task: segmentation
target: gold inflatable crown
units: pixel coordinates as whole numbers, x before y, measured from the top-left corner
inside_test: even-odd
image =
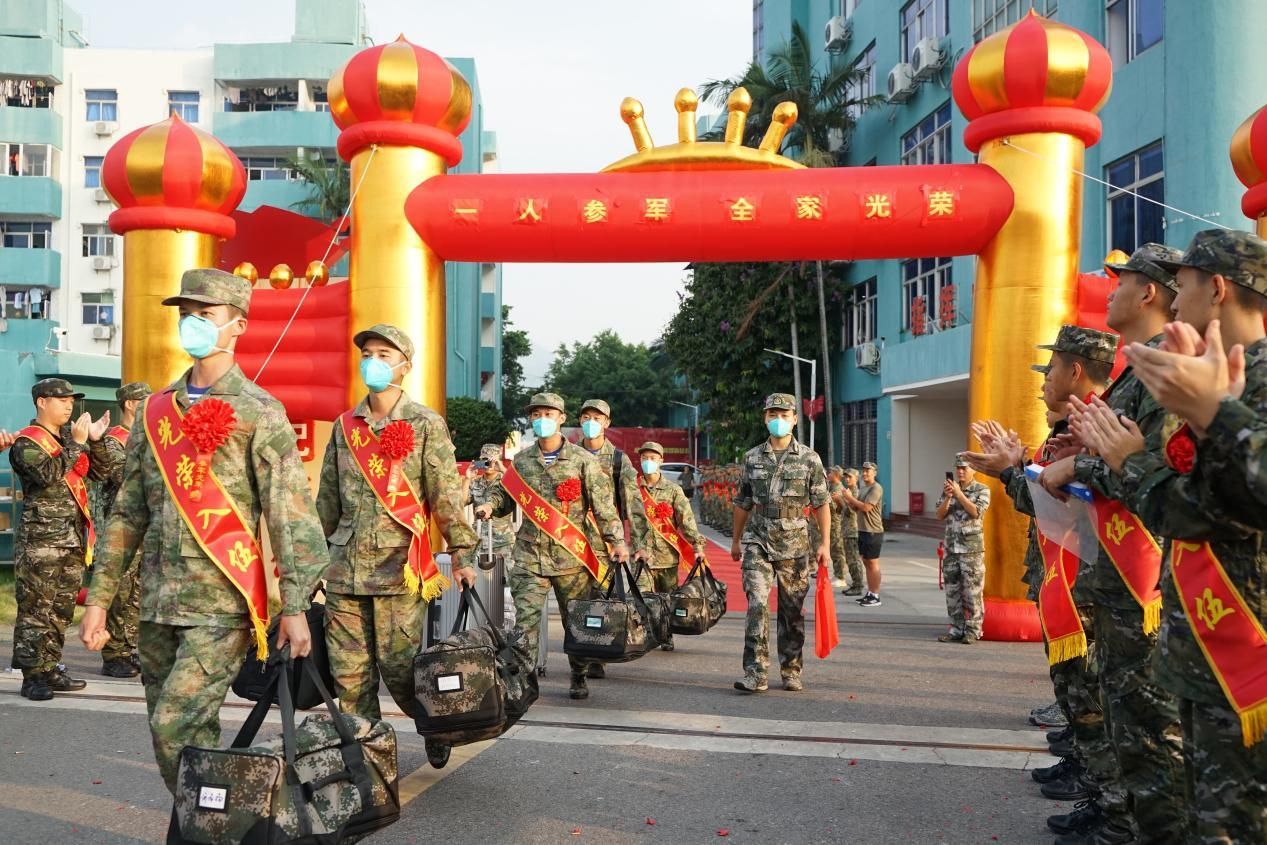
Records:
[[[646,125],[642,103],[633,98],[624,98],[619,112],[631,131],[636,153],[603,168],[603,172],[638,171],[797,169],[805,166],[777,153],[788,130],[795,124],[798,114],[796,105],[791,102],[780,103],[774,108],[772,121],[757,150],[743,145],[744,130],[753,99],[744,87],[732,91],[727,101],[728,115],[723,142],[697,142],[695,116],[699,99],[691,88],[682,88],[673,101],[678,115],[678,143],[655,148]]]

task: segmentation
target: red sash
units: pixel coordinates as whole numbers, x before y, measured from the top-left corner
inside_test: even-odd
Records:
[[[692,566],[695,558],[695,550],[688,540],[677,531],[672,519],[659,519],[656,515],[656,509],[657,503],[646,488],[640,484],[639,489],[648,521],[660,537],[679,553],[679,567],[684,567],[688,569]]]
[[[1150,634],[1160,627],[1161,595],[1158,586],[1161,567],[1161,549],[1139,519],[1120,502],[1096,494],[1093,500],[1096,534],[1102,548],[1108,556],[1133,597],[1144,610],[1143,631]]]
[[[512,464],[501,479],[502,486],[514,499],[529,520],[587,569],[593,577],[602,582],[606,579],[606,567],[595,554],[583,531],[549,501],[524,481]]]
[[[1054,665],[1086,655],[1088,649],[1086,635],[1070,589],[1077,576],[1078,557],[1044,535],[1035,528],[1044,562],[1044,580],[1039,592],[1039,616],[1047,640],[1049,664]]]
[[[88,568],[92,565],[96,536],[95,529],[91,516],[85,479],[89,469],[90,462],[86,453],[81,453],[75,464],[64,474],[64,480],[85,519],[87,542],[85,550],[85,564]],[[54,436],[41,426],[31,425],[18,432],[17,437],[24,437],[35,443],[51,457],[57,458],[62,453],[62,446]]]
[[[121,444],[126,446],[127,441],[131,431],[125,426],[119,425],[111,428],[106,432],[105,436],[110,437],[114,439]]]
[[[164,483],[182,519],[201,549],[245,599],[254,631],[259,659],[264,661],[268,655],[267,631],[269,622],[268,597],[264,560],[257,538],[247,527],[247,522],[212,470],[208,468],[199,500],[193,499],[194,473],[198,451],[181,429],[182,414],[174,390],[155,395],[146,402],[144,420],[146,436]]]
[[[410,532],[412,536],[403,575],[407,588],[428,601],[439,597],[451,582],[437,568],[428,537],[428,516],[426,508],[409,480],[400,473],[396,485],[392,484],[391,462],[378,451],[378,437],[365,421],[348,410],[339,419],[347,446],[364,479],[373,491],[379,502],[395,521]],[[399,489],[401,481],[405,489]]]
[[[1267,730],[1267,635],[1259,621],[1247,606],[1208,543],[1174,541],[1172,545],[1172,573],[1182,606],[1194,636],[1229,703],[1241,719],[1243,743],[1247,748],[1261,741]]]

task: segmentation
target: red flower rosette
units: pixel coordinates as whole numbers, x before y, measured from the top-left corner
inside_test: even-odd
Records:
[[[1191,430],[1187,423],[1184,424],[1170,436],[1166,442],[1164,452],[1166,463],[1178,473],[1187,474],[1191,472],[1195,464],[1196,446]]]
[[[655,505],[655,511],[654,515],[656,519],[663,521],[671,520],[673,516],[673,508],[671,503],[664,502],[660,502]]]
[[[74,473],[82,477],[86,477],[90,469],[90,461],[86,452],[80,454],[75,464],[72,469]]]
[[[393,493],[398,491],[402,471],[401,464],[415,449],[416,436],[413,426],[405,420],[397,420],[386,425],[380,437],[380,448],[390,462],[388,482],[388,490]]]
[[[570,503],[580,499],[582,490],[580,479],[572,478],[560,483],[556,486],[555,493],[556,496],[562,504],[565,512],[569,509]]]
[[[236,426],[236,419],[233,408],[225,401],[213,398],[207,398],[198,402],[181,420],[181,429],[196,449],[196,458],[190,490],[190,499],[198,502],[201,498],[201,490],[209,471],[212,455],[226,441]]]

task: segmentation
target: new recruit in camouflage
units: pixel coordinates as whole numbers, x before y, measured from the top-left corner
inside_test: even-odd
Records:
[[[981,638],[984,613],[983,591],[985,574],[983,528],[983,517],[990,504],[991,493],[986,485],[974,479],[961,490],[978,513],[972,517],[956,497],[949,497],[949,506],[945,518],[943,571],[946,603],[951,625],[948,638],[970,643]],[[956,456],[955,467],[968,467],[967,460]],[[943,493],[943,502],[948,497]]]
[[[1162,267],[1173,274],[1183,267],[1190,267],[1221,276],[1236,284],[1247,288],[1263,296],[1267,296],[1267,240],[1247,232],[1221,229],[1208,229],[1196,233],[1179,259],[1174,261],[1158,261]]]
[[[1105,269],[1119,275],[1124,272],[1137,272],[1164,286],[1173,292],[1178,290],[1173,271],[1168,269],[1182,260],[1182,252],[1172,247],[1155,243],[1146,243],[1135,250],[1125,263],[1105,263]]]
[[[490,492],[500,486],[501,472],[490,469],[490,473],[481,472],[469,481],[467,505],[477,506],[487,503],[490,499]],[[510,550],[514,543],[515,537],[512,517],[490,517],[493,531],[493,552],[506,556],[505,563],[509,566],[513,566],[513,560],[509,556]],[[491,462],[502,460],[503,448],[500,444],[484,444],[481,448],[479,458]]]
[[[1093,361],[1108,363],[1114,363],[1119,337],[1112,333],[1075,325],[1066,324],[1060,327],[1056,341],[1051,344],[1037,345],[1038,349],[1075,355]],[[1045,374],[1049,371],[1050,365],[1031,365],[1032,370]]]

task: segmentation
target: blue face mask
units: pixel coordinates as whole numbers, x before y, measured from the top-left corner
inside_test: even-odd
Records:
[[[197,315],[189,314],[180,318],[178,325],[179,341],[183,350],[195,359],[202,359],[217,351],[230,351],[215,345],[221,331],[242,319],[236,317],[220,327],[209,320]]]
[[[659,472],[660,465],[658,461],[645,459],[641,461],[641,467],[644,475],[653,475]]]
[[[552,418],[545,417],[541,417],[536,419],[532,420],[532,428],[536,436],[540,438],[548,438],[554,435],[558,428],[556,420]]]
[[[581,429],[586,439],[594,439],[601,435],[602,431],[602,427],[600,422],[596,420],[590,419],[581,423]]]
[[[783,437],[789,435],[792,429],[792,425],[791,421],[781,418],[775,418],[767,421],[767,428],[769,433],[775,437]]]
[[[393,370],[404,365],[405,361],[393,366],[377,358],[363,358],[360,365],[361,378],[369,390],[375,393],[384,391],[391,385],[393,377]]]

